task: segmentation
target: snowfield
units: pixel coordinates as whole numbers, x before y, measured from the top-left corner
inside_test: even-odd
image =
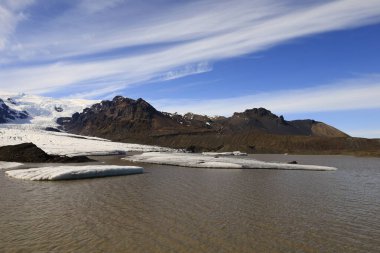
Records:
[[[258,161],[259,160],[231,157],[217,157],[207,156],[200,154],[176,153],[168,153],[155,152],[151,153],[145,153],[138,155],[129,156],[122,159],[134,162],[139,162],[157,164],[199,168],[224,168],[247,169],[269,169],[292,170],[305,170],[328,171],[333,171],[337,168],[324,166],[308,165],[292,164],[268,162]]]
[[[5,172],[8,176],[19,179],[29,180],[36,181],[49,180],[53,181],[58,180],[83,179],[88,178],[115,176],[135,174],[139,174],[143,173],[143,168],[135,166],[127,166],[105,165],[90,165],[86,166],[64,166],[46,167],[7,171]]]
[[[4,162],[0,161],[0,169],[8,169],[17,167],[23,165],[22,163],[10,162]]]

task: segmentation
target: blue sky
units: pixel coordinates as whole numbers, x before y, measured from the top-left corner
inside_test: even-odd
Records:
[[[142,97],[161,110],[183,113],[189,111],[212,115],[227,115],[253,107],[265,107],[277,114],[283,114],[287,119],[310,118],[326,122],[355,136],[374,137],[380,138],[380,69],[380,0],[309,1],[239,0],[232,1],[220,0],[193,1],[149,0],[144,1],[120,0],[97,1],[93,0],[60,0],[54,1],[32,0],[0,0],[0,90],[11,92],[28,92],[56,97],[109,98],[119,94],[134,98]]]

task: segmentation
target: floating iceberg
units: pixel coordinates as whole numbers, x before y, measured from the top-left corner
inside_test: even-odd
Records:
[[[153,152],[151,153],[145,153],[137,155],[129,156],[122,159],[134,162],[139,162],[157,164],[169,165],[200,168],[224,168],[247,169],[270,169],[293,170],[307,170],[330,171],[337,170],[333,167],[311,165],[289,164],[283,163],[265,162],[247,158],[227,157],[216,157],[199,154],[177,153],[171,153]]]
[[[0,161],[0,169],[8,169],[17,167],[23,165],[22,163],[10,162],[4,162]]]
[[[19,179],[31,180],[35,181],[40,180],[60,180],[79,179],[100,177],[115,176],[123,175],[138,174],[143,173],[143,168],[135,166],[127,166],[105,165],[89,165],[85,166],[66,166],[44,167],[27,169],[6,171],[6,175]]]
[[[247,156],[247,153],[245,153],[238,151],[235,151],[231,152],[203,152],[202,155],[217,156]]]

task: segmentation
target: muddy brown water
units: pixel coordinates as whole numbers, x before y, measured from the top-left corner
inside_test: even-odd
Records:
[[[312,171],[200,169],[153,165],[145,165],[145,174],[82,180],[51,182],[38,182],[18,180],[7,177],[4,172],[0,170],[0,252],[188,252],[379,252],[380,246],[380,159],[342,156],[310,156],[254,155],[259,159],[269,161],[297,161],[301,163],[334,166],[340,169],[335,172]],[[126,164],[118,157],[96,157],[109,164]]]

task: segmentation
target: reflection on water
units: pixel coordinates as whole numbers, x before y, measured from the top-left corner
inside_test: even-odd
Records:
[[[144,165],[146,173],[139,175],[59,182],[35,182],[10,179],[0,170],[0,252],[376,252],[380,247],[380,159],[337,156],[303,156],[255,155],[260,159],[270,161],[296,161],[304,163],[334,166],[340,169],[335,172],[305,171],[198,169],[152,165]],[[107,163],[120,164],[127,163],[115,158],[102,157]]]

